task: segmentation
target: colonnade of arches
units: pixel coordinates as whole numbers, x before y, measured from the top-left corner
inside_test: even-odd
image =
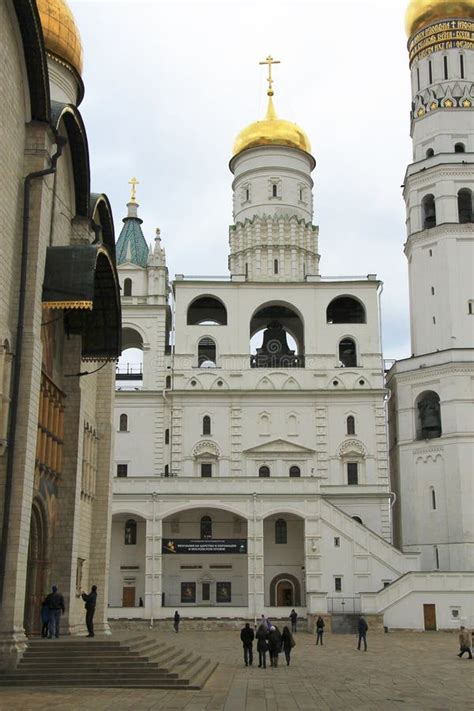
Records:
[[[260,306],[253,314],[250,320],[249,329],[251,368],[305,367],[305,329],[303,315],[293,306],[285,302],[274,301]],[[227,309],[222,300],[210,295],[195,298],[187,308],[187,325],[214,326],[226,326],[229,322]],[[343,295],[332,300],[326,310],[326,324],[367,324],[366,310],[364,304],[352,295]],[[200,337],[197,343],[197,366],[203,368],[213,368],[218,364],[218,338],[210,333]],[[348,334],[339,339],[337,347],[337,360],[339,367],[354,367],[358,365],[357,347],[355,338]]]
[[[249,561],[257,555],[262,562],[265,605],[275,607],[293,607],[305,604],[305,519],[297,515],[284,511],[267,515],[261,522],[263,537],[262,550],[257,551],[251,520],[223,508],[196,507],[165,516],[161,523],[161,549],[150,550],[152,521],[136,514],[124,512],[113,516],[109,607],[144,607],[152,592],[146,588],[150,575],[149,567],[153,556],[161,557],[161,606],[166,607],[201,606],[210,607],[249,607]]]
[[[461,188],[457,194],[457,200],[458,220],[460,224],[474,223],[474,196],[473,191],[469,188]],[[422,229],[431,229],[437,226],[436,198],[435,195],[430,193],[423,197],[421,205],[422,213]]]

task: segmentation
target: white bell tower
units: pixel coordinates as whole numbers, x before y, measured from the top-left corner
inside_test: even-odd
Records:
[[[391,457],[393,484],[398,496],[395,512],[397,543],[407,552],[420,549],[423,569],[474,570],[474,515],[472,508],[474,493],[473,465],[474,459],[474,75],[474,21],[466,2],[466,17],[451,17],[449,3],[431,2],[432,14],[416,15],[421,3],[413,0],[407,13],[412,90],[411,133],[413,141],[413,163],[407,168],[403,195],[407,208],[407,240],[405,248],[409,272],[412,358],[396,363],[387,379],[392,394],[390,406]]]

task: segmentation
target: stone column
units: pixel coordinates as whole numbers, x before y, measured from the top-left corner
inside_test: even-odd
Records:
[[[161,552],[162,540],[162,521],[160,511],[160,502],[157,494],[152,494],[150,504],[150,512],[146,522],[146,545],[145,578],[145,611],[146,615],[150,620],[157,619],[160,615],[162,607],[162,556]]]
[[[305,561],[306,583],[306,606],[308,615],[327,611],[327,603],[325,604],[326,591],[321,591],[322,568],[321,545],[321,526],[319,512],[319,502],[316,504],[317,512],[311,516],[306,517],[305,524]]]
[[[250,516],[247,523],[248,529],[248,600],[249,616],[254,618],[258,621],[264,610],[264,546],[263,519],[257,515],[257,501],[255,494],[253,505],[256,517]]]

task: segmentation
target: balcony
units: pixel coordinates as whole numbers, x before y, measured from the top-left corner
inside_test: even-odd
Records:
[[[290,368],[305,368],[305,360],[304,356],[281,354],[270,355],[268,354],[259,354],[250,356],[250,362],[251,368],[271,368],[275,369],[277,368],[281,369]]]

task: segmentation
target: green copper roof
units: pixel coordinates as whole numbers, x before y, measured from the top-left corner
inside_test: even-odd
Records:
[[[136,217],[128,217],[123,220],[124,224],[116,245],[116,255],[117,265],[129,262],[137,265],[146,268],[149,254],[149,248],[145,240],[141,227],[142,220]]]

